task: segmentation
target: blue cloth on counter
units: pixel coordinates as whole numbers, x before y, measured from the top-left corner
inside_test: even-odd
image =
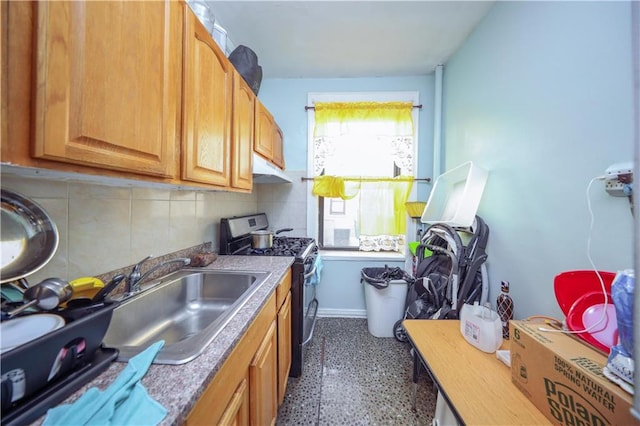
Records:
[[[314,264],[315,270],[314,274],[310,277],[309,284],[310,285],[318,285],[320,282],[321,276],[321,272],[323,268],[323,263],[320,255],[317,255]]]
[[[100,391],[96,388],[91,388],[72,404],[61,405],[48,410],[43,425],[156,425],[167,415],[167,410],[160,404],[149,396],[145,388],[140,382],[146,373],[156,355],[164,345],[164,341],[162,340],[151,345],[141,353],[130,359],[127,365],[112,384],[104,391]]]

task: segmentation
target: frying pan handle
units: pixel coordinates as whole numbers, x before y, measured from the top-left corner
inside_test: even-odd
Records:
[[[91,301],[92,303],[96,303],[100,302],[116,287],[120,284],[125,277],[125,274],[119,274],[114,276],[108,284],[102,288],[99,292],[95,294]]]
[[[293,231],[293,228],[286,228],[278,230],[274,233],[277,235],[283,232],[288,232]]]

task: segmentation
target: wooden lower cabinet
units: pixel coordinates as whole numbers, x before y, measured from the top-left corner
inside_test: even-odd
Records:
[[[249,425],[250,415],[249,395],[248,384],[248,378],[245,377],[240,384],[234,393],[230,402],[227,406],[220,420],[220,425],[239,426],[244,426]]]
[[[290,311],[291,297],[290,292],[291,274],[289,270],[276,289],[256,317],[197,402],[185,421],[185,425],[252,425],[259,426],[274,425],[277,417],[277,410],[284,397],[291,360],[291,322]]]
[[[290,268],[276,289],[277,322],[278,346],[278,404],[282,404],[285,394],[288,376],[290,371],[292,351],[291,342],[292,333],[291,328],[291,282],[292,274]]]
[[[287,381],[291,366],[291,294],[289,292],[285,301],[279,310],[277,315],[278,341],[278,405],[282,404],[285,396]]]
[[[276,329],[276,322],[274,319],[266,335],[249,368],[250,386],[250,414],[251,424],[256,426],[269,425],[274,425],[276,421],[278,404],[278,383],[277,360],[277,351],[278,347]]]
[[[251,418],[252,404],[260,403],[252,398],[250,368],[257,354],[263,345],[264,338],[269,334],[276,317],[276,298],[274,293],[256,317],[199,399],[186,419],[185,425],[220,425],[225,414],[234,412],[234,396],[243,380],[248,380],[249,410],[249,424],[256,424]]]

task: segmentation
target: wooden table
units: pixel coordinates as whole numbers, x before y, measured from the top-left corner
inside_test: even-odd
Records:
[[[460,324],[458,320],[405,320],[403,324],[414,350],[414,383],[417,383],[417,377],[421,363],[425,366],[443,396],[448,403],[453,413],[461,424],[480,425],[530,425],[551,424],[544,415],[511,383],[511,370],[494,355],[483,352],[466,342],[459,330]]]

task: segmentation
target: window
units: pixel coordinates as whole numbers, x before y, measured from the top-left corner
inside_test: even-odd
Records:
[[[325,117],[319,121],[327,125],[318,134],[316,124],[316,111],[309,113],[309,169],[314,175],[314,192],[317,184],[341,185],[343,193],[341,197],[327,196],[313,197],[310,203],[310,218],[314,218],[318,243],[323,249],[377,251],[383,250],[403,252],[406,244],[406,213],[404,205],[411,189],[415,168],[417,129],[417,111],[410,106],[418,103],[417,92],[383,92],[385,93],[309,94],[309,103],[322,105],[326,102],[345,102],[351,106],[353,102],[384,103],[379,105],[364,104],[375,108],[388,106],[390,102],[397,103],[402,102],[405,110],[409,101],[410,127],[398,125],[398,120],[373,115],[365,120],[359,115],[340,115],[339,123],[330,118],[328,124]]]

